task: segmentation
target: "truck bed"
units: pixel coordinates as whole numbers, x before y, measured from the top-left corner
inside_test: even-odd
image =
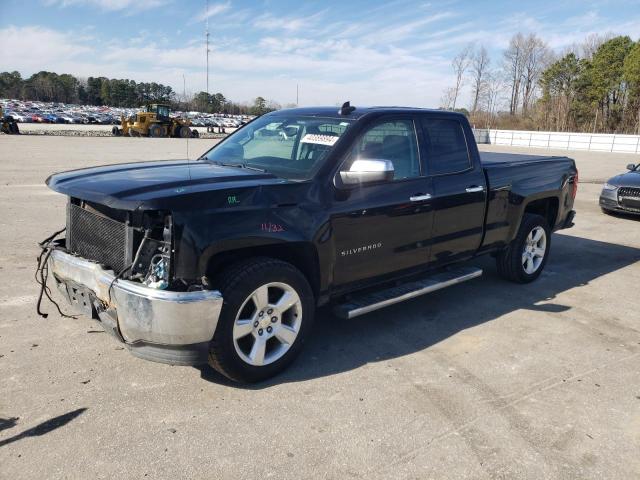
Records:
[[[572,202],[567,202],[566,198],[571,189],[567,186],[566,181],[575,169],[575,163],[571,158],[564,156],[538,155],[484,152],[480,152],[480,157],[490,195],[487,200],[486,231],[483,247],[488,248],[494,247],[507,243],[513,239],[523,214],[522,208],[516,205],[524,205],[525,199],[535,197],[542,198],[559,197],[557,204],[558,216],[549,224],[552,229],[558,228],[562,225],[571,209]]]
[[[547,162],[554,162],[558,160],[569,160],[569,158],[564,156],[538,155],[506,153],[492,152],[482,152],[481,150],[480,155],[482,166],[490,168],[494,166],[520,165],[525,164]]]

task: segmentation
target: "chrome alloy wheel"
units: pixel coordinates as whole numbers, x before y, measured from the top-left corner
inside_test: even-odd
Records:
[[[302,304],[298,294],[289,284],[273,282],[261,286],[252,293],[244,302],[237,313],[233,328],[233,341],[237,353],[243,361],[253,366],[263,366],[274,362],[281,358],[289,349],[297,338],[302,322]]]
[[[530,275],[536,272],[540,267],[544,259],[547,247],[547,237],[544,228],[540,226],[536,226],[529,234],[526,239],[524,249],[522,255],[522,263],[525,273]]]

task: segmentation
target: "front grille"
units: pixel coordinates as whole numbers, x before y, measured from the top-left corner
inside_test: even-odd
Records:
[[[621,207],[628,210],[635,212],[640,212],[640,188],[636,187],[620,187],[618,190],[618,200]]]
[[[640,200],[640,188],[636,187],[620,187],[618,190],[618,194],[619,198],[624,197],[631,197]]]
[[[74,204],[69,204],[67,231],[68,248],[71,252],[79,255],[84,258],[97,262],[119,273],[126,268],[131,260],[131,232],[129,227],[124,223],[93,212]]]

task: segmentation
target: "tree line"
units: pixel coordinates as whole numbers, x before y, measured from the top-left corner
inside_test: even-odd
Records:
[[[582,42],[560,52],[555,52],[538,35],[517,33],[512,38],[495,65],[484,46],[468,45],[452,59],[453,85],[444,92],[440,107],[463,111],[477,127],[491,128],[590,132],[599,133],[640,133],[640,41],[634,42],[629,36],[591,35]],[[460,98],[465,86],[470,94],[469,108],[460,108]]]
[[[136,108],[148,103],[167,103],[177,110],[212,113],[253,114],[259,115],[281,107],[277,104],[266,100],[262,97],[256,98],[252,104],[245,104],[229,101],[222,93],[210,94],[203,91],[191,96],[180,96],[169,86],[154,82],[137,82],[127,79],[111,79],[104,77],[79,78],[69,74],[59,74],[52,72],[42,71],[23,79],[19,72],[0,72],[0,98],[6,98],[22,100],[98,106]]]

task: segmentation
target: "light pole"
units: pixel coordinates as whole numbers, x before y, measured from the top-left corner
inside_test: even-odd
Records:
[[[208,22],[209,16],[209,2],[210,1],[206,0],[206,9],[205,13],[206,17],[206,91],[209,96],[209,55],[210,51],[209,46],[209,20]]]

